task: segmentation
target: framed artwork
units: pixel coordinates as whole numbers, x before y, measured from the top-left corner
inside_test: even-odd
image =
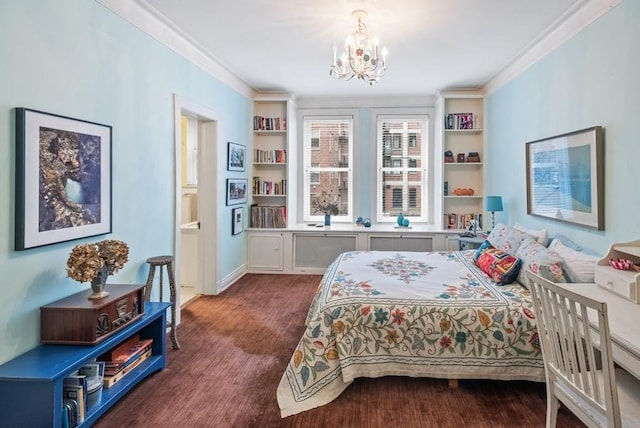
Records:
[[[569,133],[526,143],[527,213],[598,230],[604,230],[604,171],[603,156],[604,152],[603,131],[601,125]]]
[[[233,205],[245,203],[247,202],[248,179],[227,179],[227,190],[226,205]]]
[[[238,144],[228,142],[228,162],[227,169],[230,171],[245,171],[245,157],[246,151],[245,146]]]
[[[15,108],[16,160],[15,250],[22,250],[92,236],[110,233],[112,228],[111,203],[111,156],[112,130],[110,126],[24,108]]]
[[[235,235],[242,233],[243,229],[244,219],[244,207],[238,207],[233,209],[232,210],[232,234]]]

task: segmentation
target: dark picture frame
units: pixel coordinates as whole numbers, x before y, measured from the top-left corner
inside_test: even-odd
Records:
[[[227,183],[226,202],[227,205],[235,205],[245,203],[247,202],[248,183],[248,179],[239,179],[235,178],[233,179],[227,179]]]
[[[244,207],[238,207],[232,209],[232,235],[237,235],[243,232],[244,227]]]
[[[604,152],[603,129],[600,125],[577,131],[526,143],[527,214],[556,220],[598,230],[604,230]]]
[[[112,130],[111,126],[20,107],[15,109],[16,165],[15,249],[23,250],[93,236],[112,233],[112,207],[111,164]]]
[[[230,171],[245,171],[246,153],[246,149],[244,145],[228,142],[228,150],[227,169]]]

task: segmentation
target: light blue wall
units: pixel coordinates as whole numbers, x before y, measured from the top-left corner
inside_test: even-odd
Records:
[[[84,0],[22,0],[15,2],[3,2],[0,19],[0,173],[2,214],[0,218],[0,274],[3,279],[0,289],[0,364],[37,345],[39,338],[39,307],[89,287],[66,277],[65,264],[71,248],[78,243],[96,241],[105,237],[97,237],[18,252],[13,251],[14,233],[15,186],[14,107],[25,107],[113,126],[112,171],[113,233],[106,237],[126,241],[130,247],[129,263],[110,282],[141,283],[147,278],[147,257],[173,253],[174,213],[174,163],[173,94],[197,103],[217,113],[222,137],[218,169],[224,172],[227,140],[250,145],[251,101],[152,39],[95,2]],[[244,263],[245,246],[244,235],[231,237],[231,207],[226,207],[223,189],[217,196],[220,237],[225,243],[221,253],[218,277],[223,278]]]
[[[640,92],[640,2],[627,0],[597,20],[509,83],[487,97],[486,104],[488,151],[486,157],[488,176],[486,193],[503,195],[505,212],[496,214],[496,220],[509,224],[519,222],[529,227],[549,229],[550,235],[560,232],[586,247],[605,253],[611,243],[640,239],[640,190],[640,129],[638,115]],[[603,125],[605,136],[605,231],[596,231],[526,215],[525,142],[586,128]]]

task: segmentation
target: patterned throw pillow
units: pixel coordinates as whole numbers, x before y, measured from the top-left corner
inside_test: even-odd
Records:
[[[515,255],[523,261],[521,272],[518,276],[518,282],[528,287],[528,283],[525,276],[526,269],[529,269],[540,276],[552,282],[559,283],[564,283],[569,282],[566,273],[566,267],[562,258],[558,253],[545,247],[531,238],[526,238],[521,244]]]
[[[493,248],[489,242],[488,240],[485,240],[476,250],[473,256],[473,260],[475,264],[478,258],[485,250],[489,248]]]
[[[515,281],[520,270],[521,260],[514,256],[508,254],[496,248],[491,247],[485,249],[478,257],[475,263],[485,273],[498,285],[504,285],[509,284]]]
[[[497,248],[513,256],[515,256],[524,238],[530,237],[527,233],[505,225],[501,223],[498,223],[491,232],[487,238],[487,239],[493,247]]]

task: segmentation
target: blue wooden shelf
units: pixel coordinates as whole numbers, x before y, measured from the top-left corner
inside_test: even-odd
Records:
[[[60,427],[62,423],[62,391],[63,379],[88,362],[103,354],[137,333],[143,338],[153,338],[152,355],[110,388],[103,389],[101,401],[88,411],[82,426],[90,426],[136,384],[154,372],[164,369],[166,364],[166,309],[172,305],[168,302],[145,302],[145,314],[139,319],[96,345],[41,345],[0,366],[0,416],[3,426],[47,426]]]

